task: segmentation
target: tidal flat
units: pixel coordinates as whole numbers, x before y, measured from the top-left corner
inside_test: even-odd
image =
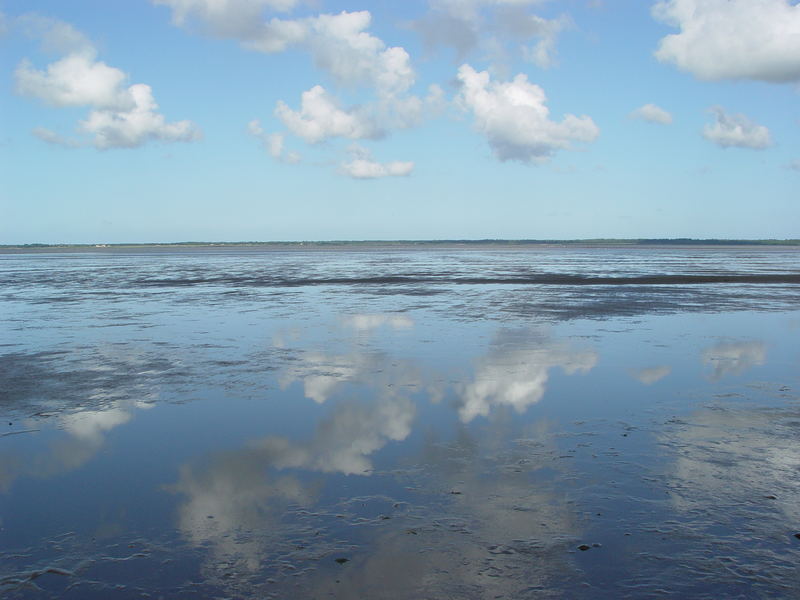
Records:
[[[800,567],[800,247],[647,247],[487,246],[478,247],[177,248],[0,253],[0,594],[8,599],[251,598],[453,599],[526,598],[797,598]]]

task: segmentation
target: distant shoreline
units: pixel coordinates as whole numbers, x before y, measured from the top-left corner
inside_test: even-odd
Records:
[[[39,252],[96,252],[134,250],[205,249],[209,248],[248,249],[317,249],[442,247],[523,247],[528,246],[621,247],[707,246],[717,247],[732,246],[757,246],[761,247],[790,246],[800,246],[800,239],[779,240],[773,239],[750,240],[746,239],[643,238],[639,239],[597,239],[551,240],[527,239],[513,240],[499,239],[461,240],[340,240],[327,241],[219,242],[116,243],[110,244],[44,244],[38,243],[10,245],[0,245],[0,253]]]

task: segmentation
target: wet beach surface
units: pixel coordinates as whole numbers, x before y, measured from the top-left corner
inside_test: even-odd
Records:
[[[650,248],[483,247],[272,250],[212,249],[0,255],[0,593],[6,598],[777,598],[796,597],[800,588],[800,267],[797,248]]]

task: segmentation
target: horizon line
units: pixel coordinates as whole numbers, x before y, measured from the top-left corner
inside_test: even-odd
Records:
[[[101,242],[49,243],[38,242],[11,244],[0,244],[1,249],[61,248],[100,248],[200,246],[266,246],[287,245],[291,246],[308,245],[377,245],[381,244],[400,245],[416,245],[457,244],[471,245],[490,244],[527,244],[534,245],[557,244],[574,244],[673,245],[800,245],[800,239],[796,238],[783,239],[773,238],[699,238],[678,237],[674,238],[584,238],[562,239],[512,238],[460,238],[438,239],[343,239],[317,240],[227,241],[194,241],[150,242]]]

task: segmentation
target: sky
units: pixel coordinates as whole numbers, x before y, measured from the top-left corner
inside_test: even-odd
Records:
[[[663,238],[799,238],[800,231],[800,6],[794,0],[372,0],[0,0],[0,244],[340,240]]]

